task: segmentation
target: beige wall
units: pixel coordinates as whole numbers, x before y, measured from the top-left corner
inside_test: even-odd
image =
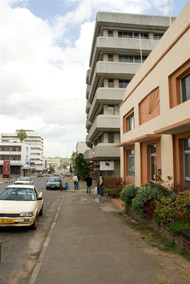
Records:
[[[142,66],[128,86],[126,92],[125,98],[120,108],[121,142],[127,142],[148,134],[154,134],[156,130],[166,127],[184,120],[190,117],[190,100],[187,101],[173,108],[170,108],[169,103],[169,92],[168,77],[180,66],[190,58],[190,1],[186,6],[186,7],[164,35],[156,47]],[[160,99],[160,115],[152,119],[141,125],[139,125],[139,104],[142,100],[144,98],[157,87],[159,87]],[[173,150],[172,135],[162,135],[161,142],[162,179],[167,180],[166,176],[173,176]],[[135,128],[129,132],[123,133],[123,117],[134,107]],[[139,143],[135,143],[135,182],[138,186],[140,183],[140,150]],[[121,176],[124,176],[123,162],[124,160],[122,156],[121,171]],[[122,148],[120,153],[123,153]]]

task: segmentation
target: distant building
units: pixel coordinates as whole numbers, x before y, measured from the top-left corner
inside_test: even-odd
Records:
[[[60,159],[50,158],[46,158],[48,159],[44,159],[44,169],[49,169],[50,165],[54,166],[55,168],[55,169],[60,167]]]
[[[5,143],[0,143],[0,174],[4,173],[3,172],[3,162],[6,161],[10,161],[10,174],[11,176],[18,175],[24,175],[24,174],[29,172],[30,170],[30,146],[25,143],[11,143],[3,142]]]
[[[89,148],[86,144],[86,142],[78,142],[76,146],[76,152],[77,156],[79,153],[84,154],[86,150],[87,151]]]
[[[131,81],[127,88],[125,96],[120,108],[121,120],[121,174],[126,184],[134,184],[139,186],[148,182],[158,182],[161,178],[166,184],[173,184],[177,186],[190,188],[190,1],[165,34],[144,64]]]
[[[43,157],[44,141],[43,137],[41,135],[37,134],[32,130],[25,130],[27,135],[27,138],[23,141],[30,146],[31,150],[30,162],[30,166],[33,171],[42,171],[43,169]],[[15,142],[19,143],[21,141],[20,140],[17,136],[18,130],[16,130],[16,133],[3,133],[1,134],[1,138],[2,142]]]
[[[86,115],[87,113],[86,125],[87,133],[86,142],[90,149],[85,151],[84,156],[86,160],[93,161],[95,171],[100,172],[104,175],[111,175],[120,176],[120,150],[114,146],[120,142],[120,119],[119,106],[123,99],[126,88],[130,81],[151,52],[158,43],[160,39],[168,28],[169,24],[169,17],[139,15],[135,14],[113,13],[98,12],[97,14],[89,64],[90,68],[87,72],[86,79],[87,88],[86,89]]]

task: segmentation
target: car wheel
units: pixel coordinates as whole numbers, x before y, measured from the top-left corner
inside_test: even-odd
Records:
[[[46,190],[48,190],[50,189],[46,187]]]
[[[31,230],[36,230],[38,226],[38,216],[36,216],[36,217],[33,224],[30,226]]]
[[[42,216],[43,214],[43,205],[39,213],[39,216]]]

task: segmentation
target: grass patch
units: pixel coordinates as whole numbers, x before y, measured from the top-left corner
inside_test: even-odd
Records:
[[[137,231],[140,232],[140,238],[146,241],[146,243],[147,243],[153,247],[165,252],[169,252],[180,255],[187,259],[189,262],[190,260],[190,254],[189,254],[184,250],[177,247],[174,241],[175,240],[170,240],[160,234],[149,227],[141,221],[137,220],[135,220],[135,223],[134,223],[130,221],[131,217],[127,218],[126,219],[128,225]]]

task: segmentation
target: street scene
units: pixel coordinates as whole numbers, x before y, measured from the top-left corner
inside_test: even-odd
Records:
[[[0,0],[0,274],[0,284],[186,284],[190,284],[190,0],[116,0]]]
[[[182,257],[171,253],[162,252],[156,248],[150,246],[141,238],[139,232],[133,229],[128,221],[124,218],[121,210],[110,203],[106,198],[95,195],[92,191],[91,195],[86,195],[86,187],[84,182],[81,182],[80,189],[75,191],[72,179],[69,179],[70,190],[67,192],[56,190],[45,190],[47,178],[35,178],[34,182],[38,189],[43,192],[44,202],[44,210],[43,214],[39,219],[38,227],[36,231],[32,231],[26,228],[1,228],[1,255],[2,253],[0,275],[2,284],[49,283],[90,283],[95,284],[102,283],[118,283],[122,284],[129,283],[155,283],[182,283],[186,284],[190,282],[190,277],[189,262]],[[1,188],[5,187],[1,183]]]

